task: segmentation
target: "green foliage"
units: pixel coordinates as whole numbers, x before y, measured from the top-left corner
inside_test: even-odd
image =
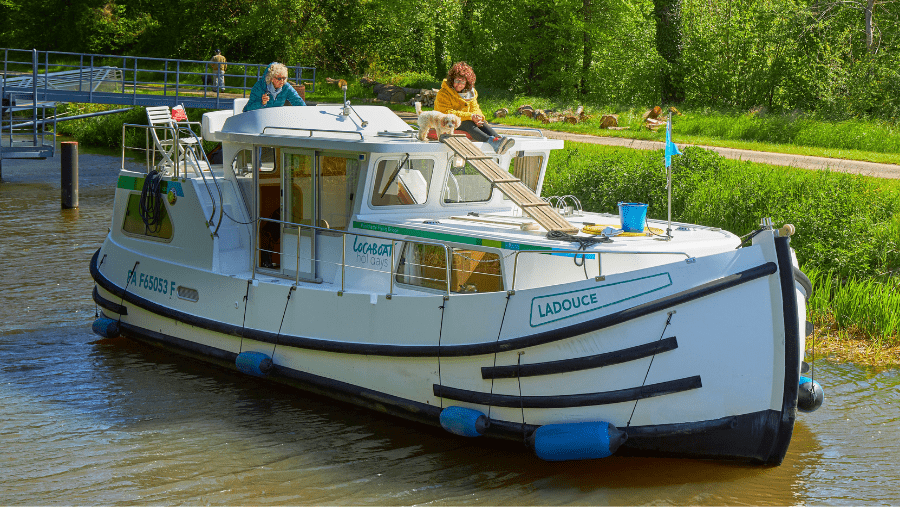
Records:
[[[814,287],[812,297],[806,302],[810,318],[819,322],[825,321],[830,315],[836,325],[843,329],[853,329],[873,338],[878,346],[894,346],[900,344],[900,292],[897,278],[881,279],[851,277],[843,281],[832,274],[814,267],[803,266],[802,270],[807,274]]]
[[[94,34],[84,42],[86,51],[94,53],[112,53],[131,46],[136,42],[143,33],[158,26],[158,22],[146,13],[140,14],[135,17],[127,17],[127,6],[115,4],[111,1],[103,6],[83,11],[77,30],[82,33]]]
[[[145,109],[141,107],[133,107],[130,111],[81,119],[57,122],[57,130],[59,134],[75,138],[80,142],[92,146],[100,146],[118,148],[122,146],[123,124],[147,124]],[[89,104],[63,104],[58,109],[58,113],[62,116],[73,116],[115,109],[120,106],[112,106]],[[144,141],[143,135],[137,136],[134,139],[126,139],[127,146],[144,146]]]
[[[685,147],[682,155],[673,159],[673,220],[719,227],[743,236],[757,228],[761,217],[770,217],[777,223],[793,223],[798,231],[791,241],[801,263],[844,277],[865,275],[872,276],[900,268],[900,223],[900,193],[897,185],[886,186],[879,180],[835,172],[794,170],[725,159],[716,153],[696,147]],[[663,151],[648,152],[573,143],[571,148],[551,154],[543,195],[576,195],[586,210],[615,213],[619,200],[649,203],[649,216],[660,219],[666,218],[667,201]]]
[[[900,130],[895,123],[875,120],[849,119],[842,121],[831,121],[811,115],[785,114],[774,114],[755,111],[749,113],[705,110],[696,114],[685,114],[672,120],[679,134],[702,135],[724,139],[740,140],[850,150],[859,150],[883,153],[900,153]]]

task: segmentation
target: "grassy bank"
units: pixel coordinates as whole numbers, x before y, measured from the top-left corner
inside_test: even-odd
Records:
[[[673,161],[673,220],[717,226],[742,236],[756,229],[760,218],[769,216],[778,224],[793,223],[798,231],[791,240],[802,268],[810,277],[816,289],[809,303],[809,313],[817,326],[841,330],[845,337],[863,338],[879,347],[900,346],[900,182],[825,171],[808,171],[729,160],[707,150],[689,147]],[[616,213],[618,201],[647,202],[651,218],[665,219],[667,207],[663,153],[567,142],[568,149],[552,153],[543,195],[576,195],[587,210]]]
[[[883,163],[900,164],[900,124],[880,119],[850,118],[829,118],[797,111],[771,112],[761,108],[747,111],[694,108],[689,104],[679,104],[678,108],[682,114],[673,116],[673,139],[676,143],[720,147]],[[651,107],[662,104],[627,105],[586,103],[556,100],[552,98],[514,95],[507,91],[479,87],[479,103],[489,120],[510,125],[601,136],[664,141],[664,131],[648,131],[643,122],[644,115]],[[538,109],[553,111],[574,110],[581,105],[588,116],[586,121],[573,125],[562,122],[546,124],[514,113],[518,107],[526,104]],[[441,83],[421,74],[410,73],[376,77],[377,81],[409,87],[437,88]],[[624,130],[600,129],[600,119],[605,113],[618,115],[618,123]],[[349,97],[371,97],[371,92],[361,87],[355,88],[356,80],[348,79],[351,84]],[[493,118],[493,112],[504,107],[513,113],[503,118]],[[410,105],[390,105],[396,110],[413,111]],[[323,88],[327,94],[329,84]]]

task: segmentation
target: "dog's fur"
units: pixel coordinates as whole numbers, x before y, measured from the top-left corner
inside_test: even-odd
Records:
[[[461,125],[461,120],[458,116],[451,114],[445,114],[438,111],[422,111],[420,102],[416,102],[415,106],[418,117],[417,123],[419,128],[418,133],[418,138],[423,141],[427,139],[428,131],[432,128],[434,128],[438,137],[444,134],[453,134],[456,129]]]

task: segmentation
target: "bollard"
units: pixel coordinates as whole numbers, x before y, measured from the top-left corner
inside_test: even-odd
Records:
[[[61,142],[61,204],[63,209],[78,208],[79,204],[78,187],[78,143],[74,141]]]

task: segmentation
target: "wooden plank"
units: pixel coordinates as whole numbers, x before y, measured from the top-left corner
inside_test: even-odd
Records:
[[[538,197],[518,178],[513,178],[493,161],[493,157],[487,156],[463,135],[445,135],[440,137],[440,141],[444,143],[464,159],[517,205],[521,207],[523,211],[548,231],[557,231],[572,234],[577,233],[578,229],[565,220],[551,205]]]

